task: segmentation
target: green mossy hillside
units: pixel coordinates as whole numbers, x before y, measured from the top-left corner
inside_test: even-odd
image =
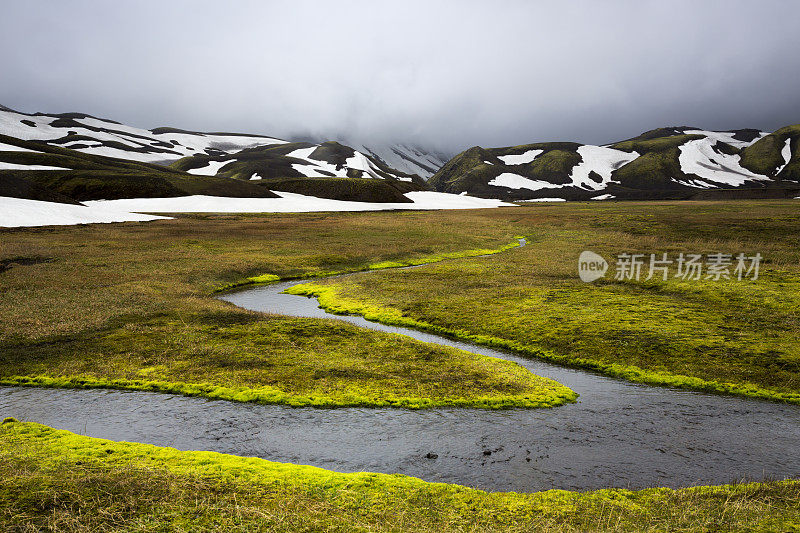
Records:
[[[800,126],[791,126],[778,130],[743,149],[721,142],[715,144],[719,152],[730,155],[741,155],[742,166],[754,172],[777,178],[774,182],[750,183],[738,188],[715,188],[708,191],[680,183],[696,179],[696,175],[684,173],[679,162],[680,146],[693,140],[706,138],[701,134],[690,132],[699,128],[682,126],[654,129],[636,137],[609,145],[610,148],[641,154],[635,159],[612,171],[611,182],[601,192],[570,185],[572,169],[583,160],[577,150],[580,145],[575,143],[538,143],[502,148],[488,148],[474,147],[459,154],[442,167],[428,182],[435,190],[454,193],[466,192],[472,195],[512,201],[554,197],[572,201],[587,200],[602,193],[611,195],[619,200],[785,198],[797,196],[800,185]],[[491,181],[503,173],[509,173],[536,181],[546,182],[554,186],[515,189],[488,185]],[[518,165],[506,165],[499,157],[514,154],[521,154],[529,150],[544,150],[532,162]],[[735,139],[747,142],[757,139],[761,133],[753,128],[730,131]],[[782,153],[787,139],[792,139],[791,160],[785,167]]]
[[[308,155],[310,159],[328,163],[341,170],[346,166],[347,160],[353,157],[355,152],[352,148],[333,141],[329,141],[318,145],[302,142],[287,143],[249,148],[230,154],[219,154],[215,155],[201,154],[183,158],[171,164],[171,168],[183,171],[202,168],[211,163],[226,163],[217,170],[217,175],[248,181],[255,176],[268,180],[275,179],[285,180],[290,178],[303,179],[307,176],[292,165],[308,166],[308,161],[289,156],[294,150],[317,147]],[[377,159],[369,157],[376,168],[375,172],[383,179],[394,182],[398,181],[411,182],[416,186],[415,190],[427,189],[426,182],[415,174],[407,174],[390,168]],[[350,178],[373,179],[360,170],[349,167],[347,173]],[[319,169],[319,177],[334,177],[332,173]],[[318,182],[328,195],[336,188],[324,187],[324,182]],[[306,187],[315,184],[312,180]],[[348,199],[343,197],[335,199]]]
[[[785,180],[800,181],[800,157],[797,153],[800,149],[800,124],[782,128],[760,139],[751,145],[743,149],[741,155],[741,166],[755,173],[772,176]],[[776,170],[785,164],[783,153],[786,143],[791,138],[791,162],[776,176]]]
[[[180,170],[152,164],[89,154],[36,141],[25,141],[0,134],[0,142],[35,151],[0,151],[0,161],[17,164],[46,166],[67,169],[63,170],[0,170],[0,189],[15,197],[31,199],[58,199],[75,201],[148,197],[168,197],[192,195],[203,195],[268,198],[277,196],[265,188],[249,183],[222,177],[194,175]]]
[[[548,181],[555,184],[567,183],[573,167],[582,161],[581,156],[577,153],[578,143],[536,143],[511,147],[486,149],[478,146],[469,149],[454,157],[429,179],[428,183],[434,190],[458,194],[466,191],[471,195],[512,200],[530,197],[530,191],[526,190],[498,188],[487,184],[502,173],[509,172],[531,179]],[[506,165],[499,157],[512,154],[520,154],[530,150],[544,150],[532,162],[518,165]]]

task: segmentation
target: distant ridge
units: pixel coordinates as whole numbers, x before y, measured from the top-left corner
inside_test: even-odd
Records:
[[[754,129],[711,131],[688,126],[673,126],[654,129],[626,140],[603,146],[564,142],[546,142],[499,148],[472,147],[451,159],[429,180],[429,186],[438,191],[511,201],[552,199],[567,200],[659,199],[766,198],[796,197],[800,191],[800,124],[769,133]]]

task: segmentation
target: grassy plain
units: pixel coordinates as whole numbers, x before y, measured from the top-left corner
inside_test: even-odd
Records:
[[[800,528],[800,482],[792,481],[690,488],[677,490],[659,488],[635,491],[612,489],[581,493],[554,490],[531,494],[489,493],[461,486],[426,482],[407,476],[366,473],[342,474],[316,468],[206,452],[185,452],[143,444],[121,443],[90,438],[29,423],[9,422],[0,425],[0,528],[9,531],[47,530],[54,531],[98,530],[151,531],[503,531],[794,531]]]
[[[296,288],[294,292],[321,295],[324,305],[335,312],[364,314],[381,322],[419,327],[637,381],[760,397],[800,403],[800,202],[795,201],[563,204],[539,205],[495,212],[489,218],[514,222],[514,231],[528,236],[530,244],[514,253],[431,265],[411,270],[377,272],[332,280],[321,280]],[[758,280],[683,280],[675,277],[675,264],[667,282],[657,276],[647,282],[647,265],[640,281],[614,279],[614,259],[619,253],[668,254],[674,261],[680,253],[760,253],[763,257]],[[577,278],[577,258],[582,250],[593,250],[610,260],[610,270],[604,279],[588,285]]]
[[[389,406],[417,408],[449,405],[493,408],[554,406],[576,398],[568,388],[534,375],[517,365],[388,334],[361,331],[354,326],[325,320],[291,318],[246,312],[211,297],[214,289],[231,284],[282,277],[297,277],[443,258],[488,245],[503,249],[514,238],[506,222],[492,222],[466,236],[461,217],[441,218],[436,228],[427,224],[424,213],[185,217],[156,224],[123,224],[0,231],[0,295],[0,383],[71,387],[106,387],[164,391],[226,399],[306,406]]]
[[[314,290],[327,290],[333,306],[355,307],[501,345],[635,379],[681,379],[686,386],[729,382],[739,394],[769,393],[787,400],[798,393],[798,286],[800,271],[800,203],[752,202],[560,204],[467,212],[188,216],[153,223],[0,230],[0,376],[41,375],[61,386],[97,386],[104,380],[138,381],[141,388],[224,396],[281,391],[285,403],[316,405],[388,398],[440,402],[516,395],[522,378],[539,393],[549,388],[516,369],[376,333],[363,335],[335,321],[293,319],[240,311],[209,296],[218,288],[256,278],[264,281],[417,262],[466,250],[503,248],[517,234],[527,235],[530,245],[490,257],[464,258],[408,270],[388,270],[312,284]],[[10,422],[0,425],[0,527],[9,530],[131,530],[562,531],[791,531],[800,529],[800,483],[789,481],[681,489],[607,490],[589,492],[491,493],[395,475],[333,473],[322,469],[214,454],[90,439],[28,423]],[[587,248],[611,258],[618,253],[759,252],[766,258],[758,281],[603,281],[585,285],[576,278],[577,255]]]

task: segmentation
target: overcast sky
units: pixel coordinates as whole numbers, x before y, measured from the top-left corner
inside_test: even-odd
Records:
[[[80,111],[146,128],[165,125],[205,131],[245,131],[286,137],[306,133],[330,137],[348,135],[363,142],[415,141],[456,151],[476,144],[488,147],[552,140],[606,143],[664,125],[694,125],[710,129],[759,128],[770,130],[800,121],[800,1],[524,1],[284,1],[131,1],[3,0],[0,9],[0,104],[26,112]]]

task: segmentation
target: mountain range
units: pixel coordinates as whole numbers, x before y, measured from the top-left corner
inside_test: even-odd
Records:
[[[785,127],[771,133],[753,129],[710,131],[688,126],[659,128],[630,139],[603,146],[566,142],[544,142],[499,148],[473,147],[448,160],[448,154],[408,144],[383,144],[341,139],[334,141],[291,141],[269,136],[219,132],[207,133],[164,127],[147,130],[80,113],[22,113],[0,106],[0,196],[68,203],[88,201],[202,195],[248,198],[276,198],[283,192],[336,200],[397,203],[410,202],[408,192],[427,190],[508,201],[689,199],[755,197],[795,197],[800,195],[800,125]]]
[[[565,142],[546,142],[499,148],[473,147],[459,154],[444,165],[427,183],[433,190],[513,201],[554,199],[569,200],[640,199],[683,199],[765,197],[796,197],[800,189],[800,124],[783,128],[771,133],[750,129],[727,131],[709,131],[687,126],[654,129],[627,140],[602,146]]]
[[[79,113],[49,114],[25,114],[0,106],[0,196],[66,202],[106,199],[163,197],[197,195],[261,198],[275,197],[274,191],[293,192],[334,199],[379,202],[411,202],[403,194],[428,188],[422,176],[392,168],[374,153],[364,153],[334,141],[318,143],[292,142],[272,137],[234,133],[204,133],[164,127],[147,130]]]

